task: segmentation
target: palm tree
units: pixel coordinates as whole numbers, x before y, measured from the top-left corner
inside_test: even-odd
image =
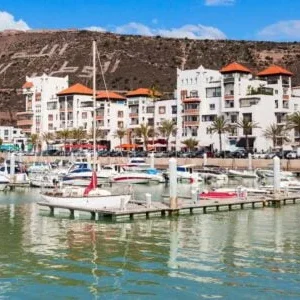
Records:
[[[160,95],[160,94],[157,89],[154,83],[149,90],[150,92],[150,96],[152,100],[153,104],[153,136],[152,134],[153,141],[152,141],[154,146],[155,131],[156,133],[155,127],[156,123],[155,116],[155,104],[157,100]]]
[[[299,138],[300,132],[300,112],[294,112],[294,113],[288,116],[287,117],[287,128],[296,130],[295,131],[295,136],[298,136]]]
[[[66,153],[66,141],[71,138],[71,131],[68,129],[63,129],[63,130],[56,132],[56,137],[59,139],[63,140],[64,146],[64,150]]]
[[[83,128],[79,127],[80,128],[74,128],[71,132],[71,137],[76,140],[76,143],[79,144],[82,140],[87,138],[87,136],[86,132]]]
[[[44,132],[46,133],[43,133],[41,137],[44,142],[45,140],[47,147],[47,151],[48,149],[50,139],[51,140],[53,140],[53,134],[49,132]]]
[[[153,128],[146,123],[147,124],[140,124],[140,127],[135,128],[135,132],[137,136],[143,138],[144,144],[144,148],[146,152],[147,150],[149,137],[152,137],[154,134]]]
[[[287,128],[281,125],[279,125],[275,123],[272,124],[271,124],[264,130],[263,134],[265,138],[272,140],[273,146],[275,149],[278,144],[282,146],[283,142],[288,142],[291,140],[286,135],[288,130]]]
[[[159,130],[162,135],[162,136],[166,138],[166,145],[167,151],[169,148],[169,139],[171,135],[176,133],[177,131],[176,123],[172,120],[163,120],[161,123],[161,127],[159,127]]]
[[[257,128],[259,128],[259,126],[257,122],[253,122],[248,120],[247,118],[243,118],[243,119],[238,121],[236,125],[237,128],[239,128],[243,129],[243,133],[245,137],[246,143],[246,148],[247,152],[249,148],[249,140],[248,136],[252,134],[252,129]]]
[[[31,134],[29,138],[31,144],[32,144],[34,151],[35,154],[36,152],[36,148],[39,143],[39,135],[37,134]]]
[[[107,135],[105,130],[104,129],[96,128],[95,136],[96,140],[103,140]],[[89,136],[89,138],[93,139],[94,132],[93,131],[93,127],[92,127],[90,132],[88,136]]]
[[[222,134],[223,134],[230,131],[232,128],[227,120],[222,116],[217,116],[219,117],[216,117],[209,129],[212,133],[217,133],[219,136],[219,143],[220,149],[218,150],[222,151]]]
[[[189,150],[190,153],[198,144],[198,141],[193,138],[188,138],[190,139],[187,139],[182,142]]]
[[[120,142],[120,146],[122,143],[122,141],[126,134],[127,134],[127,130],[123,128],[120,128],[116,130],[114,134],[115,137],[119,138]]]

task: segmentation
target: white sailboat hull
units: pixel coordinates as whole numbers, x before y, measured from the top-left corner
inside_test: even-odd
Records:
[[[121,208],[121,205],[125,205],[131,200],[131,195],[105,195],[85,196],[87,197],[80,196],[74,197],[76,196],[70,196],[54,195],[44,193],[41,195],[43,202],[48,204],[60,206],[63,206],[67,208],[75,208],[96,209]]]

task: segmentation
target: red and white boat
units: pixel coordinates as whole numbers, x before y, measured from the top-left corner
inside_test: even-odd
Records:
[[[200,199],[230,199],[235,198],[237,197],[237,193],[233,192],[223,192],[210,191],[206,192],[203,192],[199,194]]]
[[[115,207],[113,208],[119,207],[117,208],[123,207],[129,202],[131,198],[131,194],[122,194],[114,195],[109,191],[103,189],[97,188],[97,176],[95,171],[93,174],[90,184],[86,187],[66,187],[61,189],[55,188],[53,190],[49,191],[42,192],[41,195],[44,203],[48,203],[54,205],[62,205],[65,207],[79,207],[93,209],[105,209]]]

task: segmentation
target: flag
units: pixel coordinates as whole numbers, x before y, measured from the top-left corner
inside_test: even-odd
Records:
[[[84,193],[83,195],[86,196],[90,193],[89,192],[97,187],[97,176],[95,171],[93,171],[91,180],[88,186],[85,188]]]

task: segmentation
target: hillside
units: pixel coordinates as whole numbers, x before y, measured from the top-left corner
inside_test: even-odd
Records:
[[[0,111],[19,111],[24,109],[24,104],[18,90],[25,81],[25,76],[40,75],[44,72],[56,76],[70,75],[70,83],[79,82],[91,86],[92,80],[91,64],[92,60],[91,50],[93,38],[97,42],[108,88],[115,90],[128,90],[140,87],[148,87],[154,84],[162,91],[171,97],[176,85],[176,68],[188,69],[197,67],[201,64],[208,68],[219,69],[231,61],[238,61],[257,71],[273,63],[281,65],[294,72],[293,85],[300,85],[300,43],[287,43],[217,40],[198,40],[162,38],[158,36],[154,37],[128,36],[105,33],[100,33],[87,31],[69,30],[67,31],[31,31],[27,32],[7,31],[0,34]],[[103,82],[100,75],[98,81],[98,89],[103,88]]]

